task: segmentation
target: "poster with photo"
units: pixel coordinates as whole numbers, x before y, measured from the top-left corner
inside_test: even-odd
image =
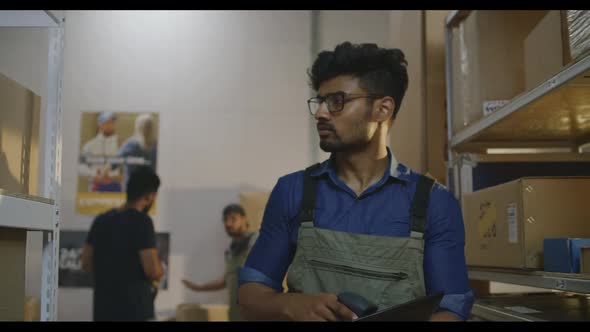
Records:
[[[80,145],[78,163],[78,181],[76,201],[76,213],[88,215],[96,215],[122,205],[125,200],[125,186],[130,175],[138,165],[147,165],[157,171],[157,155],[159,116],[155,113],[105,112],[82,112],[80,130]],[[155,203],[150,212],[152,216],[155,212]]]
[[[59,287],[74,288],[92,288],[92,275],[82,270],[81,263],[81,252],[88,233],[84,231],[60,231],[60,238],[59,265]],[[164,276],[160,282],[160,289],[166,290],[168,288],[169,262],[170,234],[166,232],[156,233],[156,243],[159,259],[161,260],[164,270]]]

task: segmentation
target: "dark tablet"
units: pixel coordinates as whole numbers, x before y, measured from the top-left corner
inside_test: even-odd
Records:
[[[444,295],[443,291],[432,295],[422,297],[402,304],[390,307],[360,318],[353,322],[366,321],[428,321],[433,313],[439,308],[440,302]]]

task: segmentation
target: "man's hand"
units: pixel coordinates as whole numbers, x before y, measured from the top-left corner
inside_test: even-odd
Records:
[[[189,280],[183,279],[182,282],[186,287],[195,291],[201,291],[202,289],[202,287],[201,286],[190,281]]]
[[[351,321],[358,318],[348,307],[338,301],[337,296],[332,294],[321,293],[323,294],[289,294],[289,298],[285,302],[285,314],[291,321]]]
[[[319,294],[281,293],[265,285],[254,282],[250,282],[241,285],[238,290],[238,302],[242,316],[247,320],[258,321],[260,320],[265,321],[269,320],[276,321],[350,321],[357,318],[355,314],[347,307],[343,304],[339,302],[336,295],[323,293]]]

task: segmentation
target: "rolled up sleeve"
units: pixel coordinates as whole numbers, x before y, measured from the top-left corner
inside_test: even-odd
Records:
[[[467,320],[472,307],[474,302],[474,294],[472,290],[470,290],[463,294],[446,294],[441,301],[439,311],[448,311],[456,315],[459,319],[463,320]]]
[[[238,279],[238,284],[240,285],[251,282],[255,282],[263,284],[279,292],[282,292],[282,282],[293,257],[296,247],[292,242],[290,238],[290,233],[288,225],[289,221],[287,210],[287,202],[289,199],[289,192],[290,184],[285,182],[285,178],[281,178],[274,187],[270,195],[264,214],[259,235],[247,258],[243,268],[239,270]]]
[[[283,290],[281,281],[280,283],[270,278],[263,273],[255,269],[247,267],[242,267],[239,271],[239,287],[243,284],[253,282],[263,284],[273,289],[278,292],[282,292]]]

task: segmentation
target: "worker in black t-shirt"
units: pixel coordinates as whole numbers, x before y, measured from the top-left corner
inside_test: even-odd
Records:
[[[155,201],[160,182],[159,178],[150,167],[137,167],[131,175],[126,187],[127,195],[126,203],[122,207],[114,209],[97,216],[92,225],[82,252],[82,266],[85,271],[92,272],[94,281],[93,294],[93,320],[98,321],[143,321],[155,318],[154,309],[155,290],[153,285],[163,277],[163,269],[156,250],[154,224],[147,213]]]

